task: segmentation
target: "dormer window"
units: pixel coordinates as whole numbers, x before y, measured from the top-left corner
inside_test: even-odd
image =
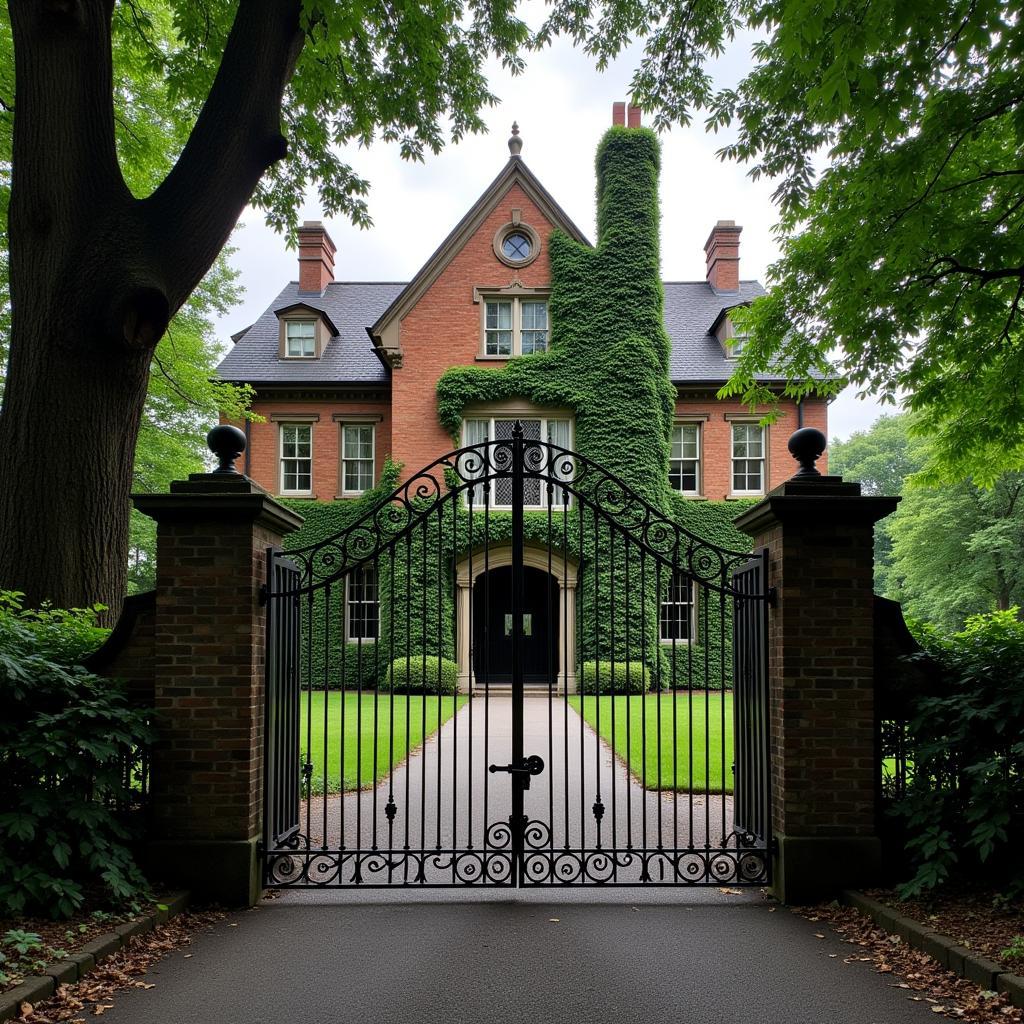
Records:
[[[291,304],[275,311],[280,327],[278,357],[283,360],[313,360],[321,358],[333,338],[337,337],[338,332],[326,311],[303,301]]]
[[[311,320],[285,320],[286,341],[285,348],[286,358],[316,358],[316,321]]]
[[[732,317],[732,311],[740,307],[748,306],[750,303],[739,303],[732,306],[722,308],[711,327],[710,331],[718,340],[727,359],[736,359],[741,355],[749,339],[749,335],[737,329]]]
[[[736,359],[741,355],[749,339],[749,335],[745,334],[734,334],[727,344],[726,356],[730,359]]]

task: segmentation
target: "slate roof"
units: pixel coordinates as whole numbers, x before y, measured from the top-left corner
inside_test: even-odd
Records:
[[[399,282],[335,282],[327,286],[322,296],[299,292],[297,282],[290,282],[252,326],[238,335],[234,346],[218,367],[219,376],[226,380],[264,384],[383,384],[389,380],[389,372],[375,353],[367,329],[375,324],[406,286]],[[708,332],[721,310],[765,293],[757,281],[742,281],[738,293],[715,293],[705,281],[665,283],[665,324],[672,346],[670,369],[673,384],[723,383],[731,374],[732,365],[725,357],[718,340]],[[298,302],[324,311],[339,331],[318,361],[283,360],[279,358],[279,324],[275,312]]]
[[[329,284],[322,295],[299,292],[297,281],[289,283],[260,317],[235,343],[218,367],[218,375],[225,380],[258,384],[311,384],[338,383],[383,384],[389,381],[389,372],[375,353],[367,330],[406,286],[400,282],[334,282]],[[279,358],[279,322],[275,312],[298,302],[325,312],[337,329],[338,335],[329,342],[321,358],[316,360],[284,360]]]

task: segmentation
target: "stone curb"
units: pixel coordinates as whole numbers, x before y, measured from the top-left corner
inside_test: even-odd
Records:
[[[39,975],[30,976],[22,984],[0,995],[0,1021],[17,1019],[23,1002],[35,1004],[54,995],[58,986],[82,980],[100,962],[118,950],[128,945],[133,937],[150,931],[185,910],[189,902],[189,892],[178,892],[164,901],[167,910],[156,909],[133,922],[122,925],[82,946],[78,952],[59,962],[46,965]]]
[[[1024,978],[1004,969],[1001,965],[958,944],[953,940],[899,913],[890,907],[855,890],[844,890],[841,895],[841,902],[860,911],[867,916],[879,927],[898,936],[912,947],[925,953],[956,974],[973,982],[985,990],[1008,993],[1012,1005],[1024,1008]]]

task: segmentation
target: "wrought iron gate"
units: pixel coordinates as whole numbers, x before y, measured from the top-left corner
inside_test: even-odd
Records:
[[[711,544],[671,521],[622,482],[576,452],[541,438],[540,421],[496,423],[497,438],[459,449],[431,464],[338,534],[296,551],[268,551],[264,877],[268,886],[761,885],[770,881],[769,719],[767,705],[767,559]]]

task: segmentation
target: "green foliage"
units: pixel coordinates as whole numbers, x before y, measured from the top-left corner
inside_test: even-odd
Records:
[[[880,418],[868,431],[855,434],[847,441],[833,441],[830,450],[830,468],[851,479],[861,479],[866,494],[903,494],[903,501],[895,513],[876,526],[876,588],[888,597],[901,601],[910,616],[958,629],[969,615],[1024,604],[1024,474],[1009,471],[998,476],[989,488],[980,487],[972,478],[953,484],[931,484],[920,472],[934,456],[934,441],[921,433],[921,418],[908,414]]]
[[[0,749],[0,915],[38,913],[69,917],[84,901],[86,886],[100,886],[112,900],[122,901],[138,893],[145,883],[128,850],[132,834],[118,808],[126,799],[123,780],[125,768],[134,766],[141,748],[151,737],[144,712],[130,708],[122,686],[93,675],[72,662],[82,651],[83,614],[44,612],[38,617],[23,614],[9,593],[0,609]],[[66,623],[67,637],[58,637]]]
[[[703,108],[712,131],[730,127],[735,137],[720,150],[722,157],[750,164],[751,177],[768,176],[779,183],[774,196],[781,205],[782,256],[769,272],[774,288],[737,319],[752,336],[724,393],[769,405],[775,397],[754,381],[756,371],[779,366],[790,376],[789,394],[835,390],[811,381],[811,370],[830,372],[832,353],[837,353],[837,374],[893,403],[906,399],[935,438],[929,465],[936,477],[992,482],[1001,471],[1024,469],[1024,393],[1012,384],[1024,373],[1024,171],[1019,160],[1024,140],[1024,25],[1014,5],[995,0],[852,4],[803,0],[756,0],[741,4],[717,0],[693,9],[687,4],[667,13],[651,40],[634,84],[634,97],[657,112],[656,125],[688,120],[694,108]],[[737,36],[756,34],[749,69],[738,85],[717,88],[706,68]]]
[[[646,129],[613,128],[604,136],[597,155],[598,205],[598,244],[593,250],[556,231],[550,239],[551,281],[551,345],[548,353],[514,358],[500,371],[463,366],[446,371],[437,384],[439,420],[457,443],[466,404],[490,403],[513,397],[571,409],[575,418],[574,449],[616,475],[640,495],[660,507],[667,491],[668,440],[676,397],[668,376],[669,343],[664,327],[658,239],[659,211],[657,190],[660,155],[656,137]]]
[[[624,662],[596,661],[585,661],[581,666],[579,678],[580,692],[584,694],[639,693],[652,688],[654,682],[648,668],[643,661]]]
[[[57,609],[47,606],[40,609],[24,609],[22,599],[23,595],[18,592],[0,590],[0,632],[8,630],[23,630],[31,634],[35,652],[45,658],[67,665],[76,664],[99,647],[109,634],[109,630],[98,625],[98,617],[105,609],[101,604],[87,609]]]
[[[1009,947],[1001,951],[1001,955],[1004,959],[1011,960],[1019,960],[1024,961],[1024,935],[1016,935],[1013,938]]]
[[[902,889],[908,897],[948,881],[955,874],[981,871],[1019,887],[1024,883],[1024,869],[1018,851],[1024,836],[1024,624],[1013,610],[971,617],[963,631],[945,635],[933,627],[922,627],[918,634],[927,654],[941,666],[941,681],[935,692],[914,698],[909,725],[908,755],[914,766],[905,797],[893,808],[908,829],[907,849],[917,873]]]
[[[420,653],[410,653],[391,662],[380,684],[383,690],[399,693],[422,694],[444,694],[451,695],[457,693],[458,675],[458,667],[456,663],[448,659]]]

